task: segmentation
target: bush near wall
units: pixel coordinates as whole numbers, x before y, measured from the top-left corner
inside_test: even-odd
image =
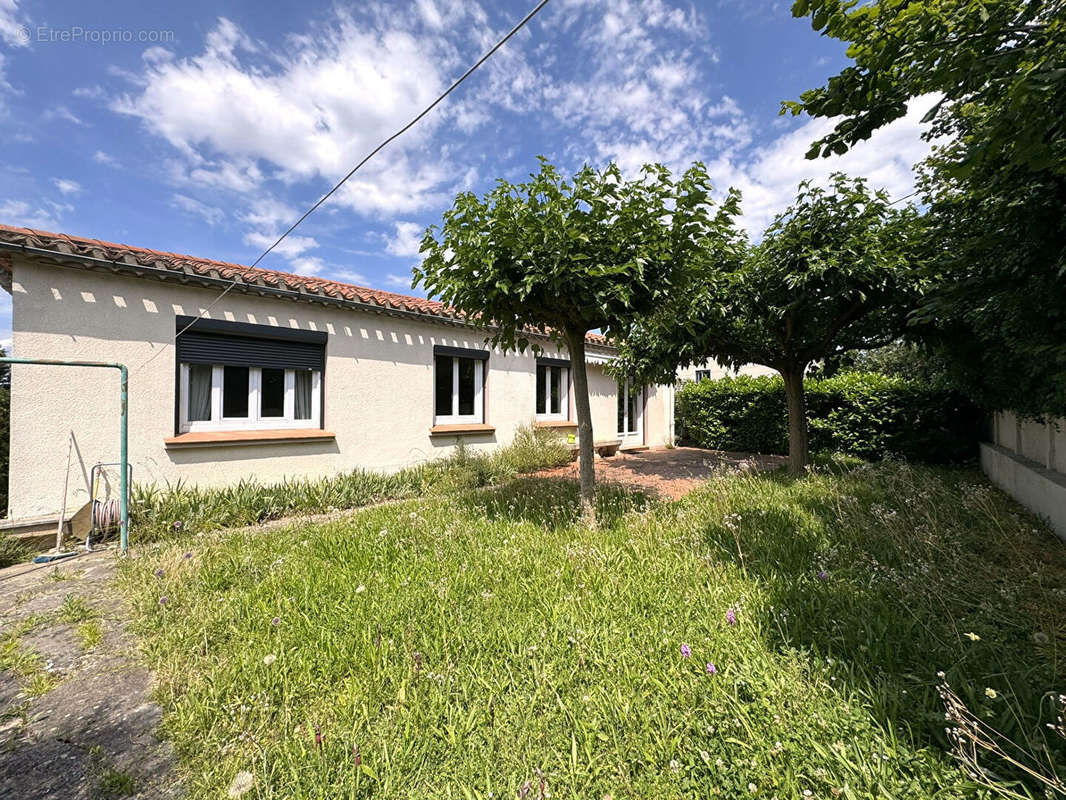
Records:
[[[890,457],[933,463],[960,462],[976,458],[985,418],[981,410],[955,391],[875,373],[845,373],[826,379],[805,382],[811,450],[840,452],[872,460]],[[685,383],[677,393],[676,424],[683,441],[705,448],[784,455],[788,451],[787,411],[782,378],[775,376],[741,377]]]

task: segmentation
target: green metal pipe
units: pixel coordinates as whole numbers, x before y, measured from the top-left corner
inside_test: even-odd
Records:
[[[128,549],[129,511],[128,504],[128,368],[122,364],[106,362],[73,361],[0,357],[0,363],[55,366],[83,367],[116,369],[120,371],[120,528],[120,545],[122,554],[126,556]]]

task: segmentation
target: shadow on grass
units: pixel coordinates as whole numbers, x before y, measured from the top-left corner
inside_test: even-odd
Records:
[[[493,519],[522,520],[550,529],[575,524],[580,519],[579,488],[577,481],[565,478],[549,478],[525,476],[501,485],[463,492],[460,502],[467,508]],[[600,483],[596,489],[597,520],[601,526],[613,526],[628,512],[646,508],[651,501],[646,495],[624,486]]]
[[[921,746],[933,744],[949,751],[943,706],[936,690],[940,670],[973,713],[1062,775],[1066,775],[1066,740],[1048,729],[1056,715],[1054,696],[1066,690],[1066,547],[1045,527],[973,471],[888,464],[797,479],[779,474],[746,477],[736,491],[713,489],[682,502],[709,503],[704,537],[756,582],[770,600],[761,626],[778,649],[801,648],[833,661],[836,680],[859,695],[882,724]],[[1001,777],[1020,779],[1021,773],[1001,760],[981,759]]]

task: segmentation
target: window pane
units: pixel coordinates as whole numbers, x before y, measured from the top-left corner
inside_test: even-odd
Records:
[[[453,359],[449,357],[443,357],[437,356],[435,360],[435,415],[440,416],[452,416],[452,377]]]
[[[628,401],[628,433],[637,433],[637,419],[638,415],[639,399],[641,391],[639,387],[631,386]]]
[[[307,420],[312,419],[312,398],[313,372],[309,370],[296,370],[294,383],[295,395],[295,420]]]
[[[261,384],[261,405],[260,416],[265,417],[284,417],[285,385],[285,373],[284,369],[264,368],[260,371],[262,375]]]
[[[460,358],[458,362],[459,372],[459,396],[458,411],[459,415],[469,416],[474,414],[475,386],[475,379],[476,361],[472,359]]]
[[[537,366],[536,375],[536,414],[546,414],[545,394],[546,376],[547,368],[544,366]]]
[[[617,390],[617,432],[625,432],[625,410],[626,406],[625,397],[625,383],[619,382]]]
[[[188,421],[209,421],[211,417],[212,365],[193,364],[188,366],[188,384],[187,415]]]
[[[550,396],[550,413],[555,414],[560,414],[561,385],[561,373],[562,371],[560,367],[551,367]]]
[[[248,417],[249,393],[249,367],[224,366],[223,383],[223,417]]]

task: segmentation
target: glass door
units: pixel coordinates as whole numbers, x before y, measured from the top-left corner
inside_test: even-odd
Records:
[[[645,399],[644,386],[637,386],[626,379],[618,382],[617,403],[617,434],[623,445],[643,445],[643,418]]]

